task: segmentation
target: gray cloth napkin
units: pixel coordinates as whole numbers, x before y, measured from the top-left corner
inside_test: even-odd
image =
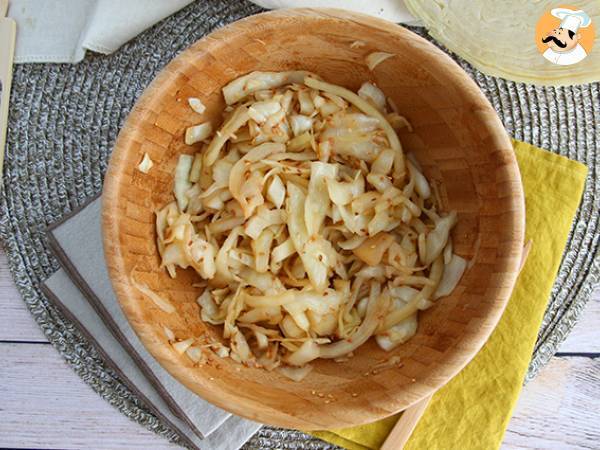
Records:
[[[82,329],[95,341],[107,357],[107,362],[112,362],[118,373],[122,373],[132,386],[141,392],[150,405],[170,423],[196,445],[195,439],[206,439],[200,443],[203,449],[227,450],[239,448],[250,436],[260,428],[259,424],[232,415],[198,397],[174,378],[148,353],[127,321],[114,295],[104,260],[101,231],[101,200],[97,198],[49,230],[50,245],[73,281],[60,271],[47,281],[46,286],[68,316],[78,319]],[[75,284],[80,290],[77,296],[73,298]],[[102,327],[90,323],[101,321]],[[153,389],[153,395],[149,394],[148,385]],[[137,367],[135,371],[130,368],[134,362]],[[164,412],[165,408],[171,409],[170,415]],[[118,350],[114,348],[116,343],[120,344]],[[159,396],[162,402],[154,401]]]
[[[71,279],[65,270],[61,269],[44,282],[43,289],[47,296],[57,305],[64,315],[78,327],[90,342],[94,343],[105,360],[135,394],[147,404],[154,414],[174,430],[178,432],[182,439],[190,448],[206,450],[236,450],[256,431],[257,427],[254,423],[231,416],[220,426],[204,439],[195,434],[189,425],[172,412],[170,407],[127,351],[120,344]]]

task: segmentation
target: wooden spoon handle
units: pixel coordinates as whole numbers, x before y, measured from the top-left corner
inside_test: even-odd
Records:
[[[0,99],[0,183],[2,179],[2,171],[8,119],[9,102],[10,96],[12,73],[13,59],[16,31],[16,22],[12,19],[5,17],[8,7],[8,0],[0,0],[0,82],[2,85],[2,93]]]
[[[410,437],[413,431],[424,412],[432,396],[428,396],[403,411],[401,416],[383,444],[380,450],[398,450],[402,449]]]

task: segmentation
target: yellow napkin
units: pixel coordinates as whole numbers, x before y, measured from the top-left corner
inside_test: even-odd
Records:
[[[488,341],[468,366],[435,394],[405,447],[405,450],[444,450],[493,449],[499,447],[521,389],[553,283],[557,273],[568,234],[583,192],[587,168],[582,164],[522,142],[513,141],[524,187],[526,206],[526,241],[532,239],[533,245],[504,314]],[[379,449],[397,420],[398,415],[371,424],[342,430],[315,432],[316,436],[351,450]]]

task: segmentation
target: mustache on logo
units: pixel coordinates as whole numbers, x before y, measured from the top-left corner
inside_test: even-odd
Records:
[[[557,46],[561,48],[564,48],[568,45],[557,38],[554,36],[548,36],[544,38],[542,38],[542,42],[545,43],[549,43],[547,42],[553,41]]]

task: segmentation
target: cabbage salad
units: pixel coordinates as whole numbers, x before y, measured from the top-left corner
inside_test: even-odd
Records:
[[[377,86],[366,81],[356,93],[303,71],[283,72],[254,72],[231,81],[222,90],[226,105],[222,126],[216,130],[209,121],[186,129],[185,142],[199,150],[193,155],[180,155],[175,171],[174,200],[156,212],[157,243],[163,266],[173,278],[178,268],[193,268],[199,276],[197,286],[203,290],[197,300],[202,321],[222,328],[222,341],[202,346],[194,336],[173,345],[198,363],[202,358],[201,349],[208,347],[218,355],[252,367],[277,370],[298,382],[311,371],[310,362],[320,358],[345,360],[372,336],[383,350],[390,351],[416,334],[418,311],[431,307],[436,300],[451,293],[465,271],[466,261],[454,253],[450,233],[457,220],[456,212],[440,212],[441,202],[436,183],[429,183],[414,156],[404,154],[396,129],[410,126],[391,102]],[[188,103],[200,115],[206,107],[194,97]]]

